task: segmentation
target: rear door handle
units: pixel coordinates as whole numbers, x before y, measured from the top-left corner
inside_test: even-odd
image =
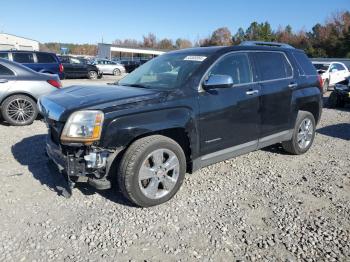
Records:
[[[0,79],[0,83],[7,83],[9,81],[6,79]]]
[[[298,84],[296,83],[292,83],[287,86],[292,89],[298,87]]]
[[[246,90],[246,95],[252,95],[260,93],[259,92],[259,90],[248,90],[247,92]]]

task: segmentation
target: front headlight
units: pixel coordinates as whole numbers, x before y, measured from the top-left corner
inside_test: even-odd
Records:
[[[104,114],[100,111],[88,110],[86,111],[78,111],[71,114],[69,118],[64,127],[61,137],[61,142],[82,142],[85,144],[91,144],[95,141],[99,140],[101,135],[103,122],[104,120]]]

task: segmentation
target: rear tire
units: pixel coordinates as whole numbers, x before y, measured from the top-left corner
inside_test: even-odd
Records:
[[[148,207],[161,204],[171,199],[179,189],[182,184],[186,170],[186,160],[185,155],[180,145],[170,138],[159,135],[154,135],[137,140],[127,149],[122,158],[119,166],[118,175],[118,183],[123,195],[133,203],[142,207]]]
[[[314,116],[310,112],[304,111],[299,111],[295,125],[292,138],[291,140],[282,142],[282,146],[285,151],[292,154],[297,155],[303,154],[308,151],[312,144],[315,136],[315,130],[316,126]]]
[[[32,124],[36,118],[38,114],[37,104],[33,99],[28,96],[24,95],[14,95],[9,97],[2,103],[1,110],[2,115],[5,121],[12,125],[17,126],[23,126]]]
[[[120,76],[121,75],[121,71],[118,69],[114,69],[113,74],[115,76]]]
[[[88,74],[88,78],[92,80],[96,80],[98,77],[98,73],[95,71],[89,71]]]
[[[323,85],[323,94],[327,92],[329,89],[329,81],[330,80],[326,79]]]

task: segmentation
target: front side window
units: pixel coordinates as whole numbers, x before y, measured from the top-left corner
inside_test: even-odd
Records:
[[[11,71],[11,70],[4,66],[0,64],[0,76],[10,76],[15,74]]]
[[[153,59],[139,67],[124,78],[118,82],[120,85],[135,86],[146,88],[165,89],[171,89],[181,87],[194,73],[207,57],[204,55],[194,55],[179,53],[174,53],[172,54],[165,54]]]
[[[339,64],[335,64],[336,69],[339,71],[341,71],[346,70],[343,65]]]
[[[34,63],[34,58],[32,53],[28,53],[22,52],[24,53],[14,53],[12,54],[13,58],[14,61],[20,63]]]
[[[250,83],[253,81],[253,78],[249,61],[247,54],[243,53],[238,53],[227,55],[214,65],[208,76],[215,75],[227,75],[232,77],[234,85]]]
[[[275,80],[289,78],[293,75],[291,66],[287,60],[284,54],[279,52],[255,52],[254,55],[257,67],[259,72],[260,72],[260,76],[259,80],[262,81]]]

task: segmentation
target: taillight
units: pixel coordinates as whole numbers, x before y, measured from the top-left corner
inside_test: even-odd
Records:
[[[322,94],[323,90],[323,80],[321,76],[319,74],[318,76],[319,88]]]
[[[50,79],[52,80],[47,80],[48,83],[57,88],[61,88],[61,86],[62,86],[60,81],[54,80]]]
[[[61,62],[59,65],[59,72],[62,73],[63,73],[64,69],[63,65]]]

